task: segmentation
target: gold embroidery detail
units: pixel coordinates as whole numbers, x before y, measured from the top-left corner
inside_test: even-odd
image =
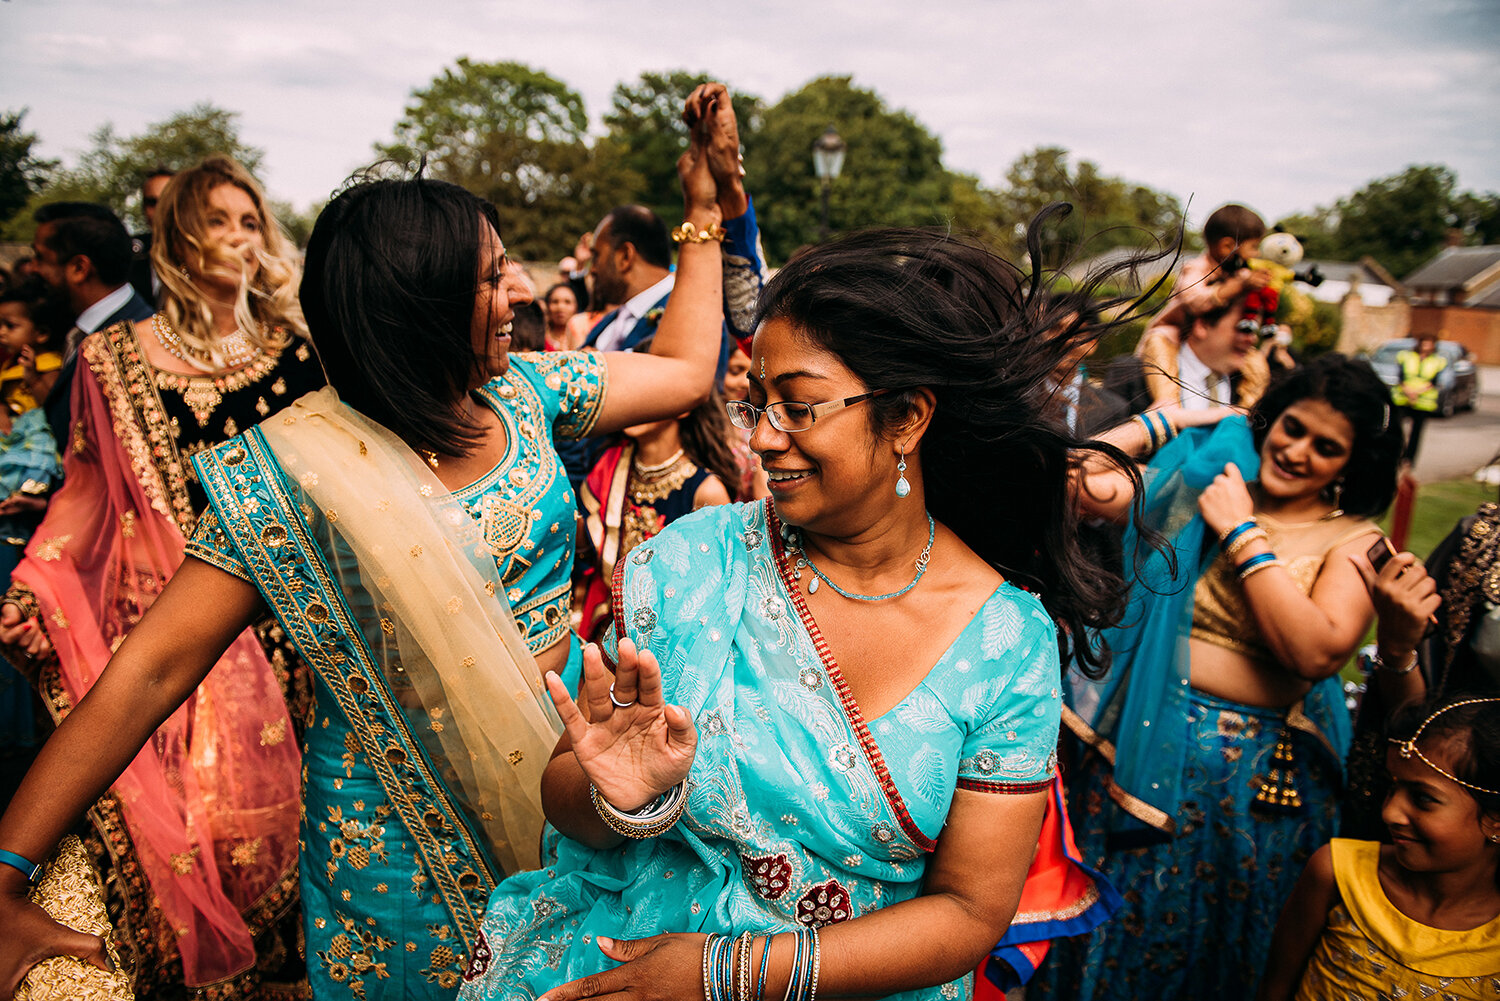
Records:
[[[136,512],[132,510],[128,510],[120,515],[120,527],[122,536],[128,539],[136,537]]]
[[[53,562],[59,560],[67,544],[71,541],[72,535],[68,534],[43,540],[36,548],[35,555],[44,562]]]
[[[258,837],[252,841],[243,841],[231,848],[231,863],[236,866],[243,867],[255,864],[257,858],[263,843],[263,838]]]
[[[286,719],[280,719],[265,724],[260,733],[260,746],[264,747],[281,745],[286,739]]]
[[[496,584],[492,581],[487,581],[484,585],[484,589],[487,595],[493,597],[496,592]]]
[[[263,528],[260,534],[261,542],[269,548],[275,549],[286,543],[288,536],[287,529],[280,525],[272,524]]]
[[[60,628],[65,629],[69,628],[70,622],[60,607],[54,610],[51,616],[51,620]]]
[[[465,668],[471,668],[475,666],[476,662],[474,657],[470,656],[463,659],[460,665]]]
[[[447,613],[451,615],[456,615],[462,610],[462,600],[456,596],[452,596],[447,602],[445,606]]]
[[[335,509],[330,509],[325,512],[325,517],[329,523],[337,523],[338,519],[338,515]]]
[[[330,617],[330,613],[328,608],[320,602],[310,602],[305,611],[305,614],[310,621],[320,624],[328,621]]]
[[[74,455],[81,455],[87,450],[87,439],[84,421],[79,420],[73,423],[72,430],[72,450]]]
[[[421,545],[415,545],[410,548],[409,553],[413,558],[420,557],[423,551]]]
[[[272,349],[263,352],[254,362],[228,375],[212,376],[188,376],[156,370],[154,379],[157,389],[177,392],[192,412],[200,427],[206,426],[214,411],[223,400],[223,393],[242,390],[259,381],[277,367],[281,350]]]
[[[515,749],[507,754],[507,760],[513,765],[518,765],[524,760],[524,753],[519,749]]]
[[[170,866],[176,874],[184,876],[191,874],[196,859],[200,851],[199,846],[192,846],[188,851],[180,853],[170,854],[169,861]]]
[[[395,630],[395,626],[391,619],[382,617],[380,621],[381,627],[384,632],[389,635],[394,634]]]

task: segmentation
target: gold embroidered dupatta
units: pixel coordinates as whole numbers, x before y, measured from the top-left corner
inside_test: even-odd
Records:
[[[365,637],[422,742],[504,873],[537,867],[544,816],[540,799],[541,776],[562,729],[537,666],[506,603],[495,561],[474,520],[420,458],[394,434],[342,404],[333,388],[304,396],[258,429],[287,476],[322,513],[333,546],[345,547],[354,556],[352,572],[349,561],[330,560],[352,612],[363,621]]]

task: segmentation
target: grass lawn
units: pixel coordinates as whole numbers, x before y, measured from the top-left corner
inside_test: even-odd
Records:
[[[1407,547],[1409,551],[1425,559],[1461,518],[1473,513],[1482,502],[1500,499],[1495,487],[1479,483],[1470,478],[1425,483],[1419,486]],[[1380,521],[1381,529],[1390,531],[1390,514]]]

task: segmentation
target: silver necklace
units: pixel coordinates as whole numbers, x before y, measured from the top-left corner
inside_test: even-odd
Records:
[[[847,599],[869,602],[882,601],[898,597],[909,591],[921,580],[927,569],[935,536],[935,522],[928,512],[929,535],[926,545],[914,562],[916,573],[913,579],[899,590],[879,595],[867,595],[851,592],[842,588],[815,565],[806,551],[800,530],[784,525],[782,531],[790,555],[795,555],[793,566],[793,579],[801,581],[803,567],[810,569],[815,575],[808,585],[808,595],[815,594],[821,581]]]

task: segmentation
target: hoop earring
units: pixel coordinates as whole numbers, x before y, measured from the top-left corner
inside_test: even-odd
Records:
[[[897,468],[898,472],[898,479],[895,485],[895,493],[898,498],[904,498],[909,495],[911,488],[909,483],[904,474],[906,467],[904,447],[901,450]]]

